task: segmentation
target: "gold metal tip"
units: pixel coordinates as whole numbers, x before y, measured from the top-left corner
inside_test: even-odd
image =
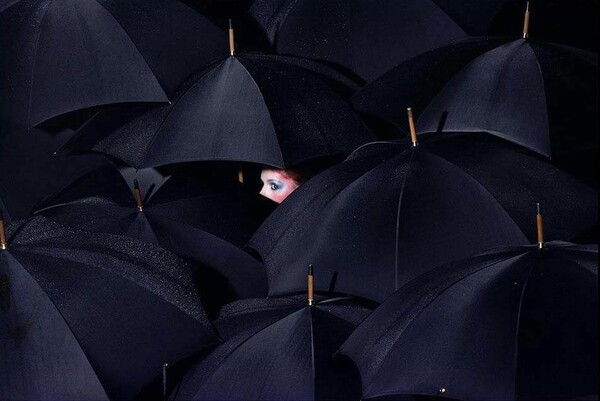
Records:
[[[530,10],[530,3],[528,0],[526,3],[526,10],[524,15],[523,32],[523,39],[527,39],[529,35],[529,30]]]
[[[229,37],[229,43],[230,55],[233,56],[235,55],[235,48],[234,31],[231,20],[229,22],[229,27],[228,31]]]
[[[244,177],[243,170],[240,168],[238,172],[238,182],[242,184],[244,183]]]
[[[416,129],[413,116],[413,112],[411,107],[408,107],[407,110],[408,119],[412,146],[415,147],[418,145],[416,130]]]

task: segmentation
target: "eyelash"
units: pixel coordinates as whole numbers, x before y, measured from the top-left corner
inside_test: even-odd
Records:
[[[272,183],[270,185],[270,189],[274,191],[281,189],[281,188],[278,184]]]

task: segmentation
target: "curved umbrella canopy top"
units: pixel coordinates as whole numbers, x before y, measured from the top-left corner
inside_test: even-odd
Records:
[[[0,323],[5,329],[0,331],[0,367],[2,374],[1,399],[133,399],[146,383],[162,369],[162,363],[179,360],[219,341],[201,305],[193,281],[191,267],[164,250],[125,237],[97,233],[91,234],[59,226],[45,218],[38,216],[28,221],[9,224],[7,228],[8,247],[0,252]]]
[[[214,323],[225,342],[192,367],[187,373],[175,394],[174,399],[189,400],[211,400],[218,399],[241,400],[309,400],[354,399],[359,395],[352,392],[357,390],[354,380],[359,381],[348,364],[332,356],[358,324],[368,316],[370,310],[347,299],[329,300],[318,297],[314,306],[308,306],[305,296],[292,298],[242,300],[226,306]]]
[[[280,54],[289,54],[332,63],[351,71],[366,82],[371,81],[399,63],[426,51],[448,44],[455,40],[465,38],[467,34],[432,0],[337,0],[323,1],[297,0],[282,0],[278,1],[256,0],[248,11],[264,32],[275,51]]]
[[[452,399],[504,400],[557,398],[564,399],[585,398],[596,394],[598,389],[597,342],[598,286],[597,282],[598,258],[597,246],[585,246],[556,241],[545,244],[545,249],[540,250],[535,246],[500,249],[432,270],[403,287],[391,296],[362,323],[342,346],[341,352],[351,357],[361,372],[363,399],[371,399],[386,395],[439,395],[440,389],[444,389],[443,396]]]
[[[46,203],[46,207],[37,212],[60,223],[89,231],[123,235],[160,246],[191,262],[196,268],[194,274],[205,306],[210,314],[227,302],[242,298],[265,296],[267,291],[266,273],[261,263],[241,249],[274,207],[272,202],[256,194],[250,195],[238,187],[220,188],[197,183],[193,185],[173,175],[157,189],[150,185],[140,186],[140,198],[143,210],[138,209],[135,193],[128,186],[119,172],[112,168],[98,170],[83,177],[56,197]]]
[[[167,102],[170,94],[191,72],[211,62],[226,44],[226,34],[201,15],[176,0],[20,0],[0,12],[0,57],[4,60],[0,84],[6,119],[18,116],[21,122],[31,127],[61,114],[84,108],[114,103],[133,102]]]
[[[574,237],[597,225],[597,193],[546,162],[510,143],[484,133],[423,136],[420,145],[414,148],[407,143],[374,143],[361,148],[345,162],[327,170],[308,181],[286,199],[258,230],[248,244],[261,255],[268,273],[270,294],[275,295],[298,291],[298,284],[307,264],[313,264],[321,272],[316,279],[316,288],[322,291],[335,291],[380,301],[411,279],[437,265],[467,257],[494,247],[512,245],[524,245],[537,241],[533,213],[537,201],[543,205],[547,222],[547,238]]]
[[[333,155],[346,154],[375,138],[341,96],[326,84],[331,78],[322,74],[323,67],[317,65],[314,73],[306,69],[310,62],[299,63],[294,59],[254,54],[241,54],[226,59],[191,77],[180,89],[172,104],[158,107],[133,115],[125,111],[117,122],[112,115],[99,116],[82,128],[68,146],[80,148],[87,148],[114,156],[137,168],[203,160],[225,160],[251,162],[284,168],[313,159]],[[108,126],[113,127],[112,133],[104,137]]]
[[[597,152],[597,56],[577,49],[540,42],[520,39],[488,49],[499,40],[474,39],[443,49],[439,49],[415,61],[410,61],[391,71],[375,83],[355,95],[353,101],[358,110],[383,117],[401,127],[405,127],[406,107],[413,101],[422,108],[415,110],[420,114],[417,124],[418,132],[455,131],[487,131],[556,160],[561,167],[584,177],[594,173],[581,170],[592,170]],[[423,68],[421,72],[404,74],[416,68]],[[422,82],[427,90],[417,91]],[[428,83],[431,76],[439,77]]]
[[[274,208],[274,203],[257,194],[250,194],[238,185],[221,186],[209,185],[181,177],[171,176],[158,187],[147,180],[146,185],[139,185],[143,209],[143,214],[138,207],[134,191],[115,168],[105,167],[90,173],[79,179],[68,188],[38,208],[38,212],[59,219],[61,223],[98,231],[108,230],[117,234],[136,236],[134,227],[154,219],[171,221],[173,225],[179,224],[193,226],[240,247],[244,245],[249,238]],[[152,234],[154,230],[149,230],[147,238],[142,237],[138,238],[155,244],[158,240]]]

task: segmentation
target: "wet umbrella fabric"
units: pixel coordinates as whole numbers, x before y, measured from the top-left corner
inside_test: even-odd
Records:
[[[493,247],[530,244],[536,240],[535,228],[531,225],[530,214],[537,201],[546,207],[546,218],[554,222],[548,226],[547,239],[572,238],[597,225],[597,193],[528,151],[488,134],[423,135],[418,147],[414,148],[407,142],[370,144],[359,149],[345,162],[314,177],[289,196],[255,233],[248,245],[261,256],[267,270],[270,296],[303,290],[298,285],[307,265],[312,263],[321,272],[315,279],[315,288],[321,291],[334,291],[381,301],[411,279],[437,265],[467,257]]]
[[[0,397],[4,399],[132,399],[151,378],[160,371],[163,363],[181,359],[218,341],[199,301],[191,275],[191,267],[167,252],[129,238],[99,233],[91,234],[64,228],[39,216],[26,222],[17,222],[8,225],[8,248],[0,251],[1,302],[0,323],[3,328],[0,332]]]
[[[26,126],[31,127],[58,115],[76,110],[105,104],[128,102],[166,102],[174,89],[194,70],[210,63],[226,43],[226,34],[201,15],[177,1],[139,0],[116,1],[112,0],[73,0],[69,1],[21,0],[4,9],[0,14],[0,57],[3,61],[0,88],[3,99],[3,110],[26,110]]]
[[[341,351],[352,358],[360,369],[363,386],[363,399],[406,394],[435,396],[441,388],[445,389],[443,396],[455,399],[491,400],[496,399],[572,399],[595,395],[598,390],[598,369],[596,357],[598,351],[597,246],[575,245],[558,241],[549,243],[541,251],[534,246],[494,250],[478,256],[432,270],[400,289],[363,322],[343,345]]]
[[[257,195],[248,194],[238,187],[225,188],[213,187],[199,183],[192,184],[172,175],[159,189],[146,185],[141,194],[144,199],[143,212],[137,208],[135,197],[119,172],[110,167],[86,175],[57,197],[47,203],[47,207],[37,212],[62,224],[78,227],[87,231],[102,232],[124,235],[146,242],[158,245],[200,266],[203,278],[197,283],[203,291],[203,300],[209,309],[240,298],[266,296],[266,277],[264,269],[260,262],[239,248],[245,244],[249,238],[274,207],[273,203]]]
[[[220,61],[207,70],[195,74],[181,87],[172,104],[133,114],[126,109],[121,116],[105,115],[92,120],[67,146],[92,150],[108,154],[138,168],[159,166],[176,163],[207,160],[226,160],[258,163],[283,168],[313,159],[332,155],[347,154],[374,137],[347,103],[326,83],[332,79],[321,73],[324,67],[304,61],[300,67],[297,61],[282,57],[253,54],[243,54]],[[303,67],[315,65],[312,72]],[[107,130],[113,131],[106,137]]]
[[[597,151],[597,56],[577,49],[540,42],[521,39],[501,45],[473,58],[473,56],[490,45],[489,39],[473,40],[435,51],[410,66],[410,62],[391,71],[378,82],[355,95],[353,102],[359,110],[381,116],[401,127],[405,126],[406,108],[414,100],[423,105],[428,100],[426,107],[415,110],[420,114],[417,124],[419,132],[454,131],[486,131],[519,144],[555,160],[559,166],[593,182],[597,182],[597,171],[594,167]],[[433,85],[427,83],[425,92],[415,90],[431,76],[438,76]],[[405,74],[407,69],[423,67],[423,63],[427,73]],[[442,88],[440,77],[448,80]],[[378,111],[380,104],[384,110]]]
[[[179,400],[211,400],[218,399],[241,400],[303,400],[326,399],[358,399],[359,391],[353,384],[353,379],[359,380],[347,364],[333,355],[341,343],[371,311],[351,301],[318,299],[314,306],[308,306],[305,296],[288,298],[243,300],[226,306],[215,324],[225,342],[197,363],[189,370],[172,398]]]
[[[293,55],[328,62],[353,72],[367,83],[401,62],[427,51],[466,37],[465,32],[443,11],[433,1],[413,0],[383,0],[379,1],[367,0],[335,0],[323,2],[306,0],[295,1],[291,0],[273,1],[259,0],[254,2],[249,11],[251,15],[262,29],[276,53]]]

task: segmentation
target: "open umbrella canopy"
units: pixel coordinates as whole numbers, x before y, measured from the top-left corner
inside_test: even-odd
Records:
[[[226,34],[201,15],[176,0],[72,0],[62,1],[40,0],[20,0],[0,12],[0,58],[4,61],[0,65],[0,92],[2,99],[3,118],[15,118],[14,113],[30,128],[55,116],[76,110],[105,104],[128,102],[166,102],[170,93],[193,71],[208,64],[226,44]]]
[[[346,162],[327,170],[308,181],[286,199],[258,230],[248,244],[262,256],[269,279],[269,294],[275,295],[298,291],[298,281],[307,265],[313,263],[320,271],[315,284],[319,290],[345,293],[380,301],[411,279],[437,265],[464,258],[493,247],[530,244],[537,236],[530,222],[530,211],[538,201],[544,205],[547,219],[552,221],[547,230],[548,238],[572,238],[597,225],[597,193],[590,188],[526,150],[488,134],[466,133],[421,136],[420,146],[412,147],[409,142],[369,144],[356,151]]]
[[[113,168],[105,168],[86,175],[52,200],[38,212],[60,223],[89,231],[124,235],[161,246],[199,266],[199,284],[205,305],[211,311],[221,305],[239,298],[266,296],[266,274],[260,262],[239,248],[244,245],[260,224],[274,208],[273,202],[254,194],[249,194],[239,187],[213,187],[197,182],[193,183],[171,176],[161,187],[147,186],[131,190],[119,172]]]
[[[326,68],[315,63],[283,57],[247,53],[229,57],[190,77],[180,89],[171,104],[140,111],[124,110],[116,114],[99,115],[84,126],[67,146],[92,150],[108,154],[138,168],[205,160],[225,160],[251,162],[283,168],[313,159],[333,155],[346,154],[375,138],[336,90],[327,84],[336,76],[342,81],[349,81],[340,74],[328,70],[329,75],[325,75]]]
[[[92,234],[61,227],[39,215],[35,219],[8,224],[4,249],[0,249],[0,363],[0,399],[132,399],[153,376],[161,370],[163,363],[179,360],[219,341],[200,303],[193,283],[192,267],[162,249],[126,237],[96,233]]]
[[[338,399],[342,400],[357,399],[360,395],[357,386],[359,378],[352,375],[351,365],[333,356],[337,349],[361,321],[369,314],[370,310],[348,299],[327,299],[319,297],[313,306],[307,305],[306,296],[285,298],[242,300],[226,306],[214,324],[225,342],[190,368],[174,395],[173,399],[188,400],[293,400]]]
[[[357,109],[372,115],[378,115],[401,127],[405,127],[406,108],[414,101],[423,107],[415,107],[415,111],[420,114],[417,125],[419,132],[486,131],[524,146],[536,152],[552,158],[562,167],[592,182],[597,182],[596,160],[598,147],[597,124],[597,55],[580,50],[532,40],[519,39],[488,49],[500,40],[472,39],[434,52],[399,66],[354,96],[353,101]]]
[[[368,83],[399,63],[426,51],[448,44],[467,35],[433,0],[336,0],[325,1],[303,0],[282,0],[276,1],[258,0],[253,3],[249,11],[265,34],[275,52],[279,54],[289,54],[328,62],[346,69],[357,75]]]
[[[432,270],[395,292],[363,322],[343,345],[340,351],[355,360],[361,374],[364,399],[405,395],[441,395],[453,399],[492,400],[586,399],[598,393],[598,349],[597,246],[585,246],[556,241],[545,244],[543,249],[533,246],[497,249],[478,256]]]

